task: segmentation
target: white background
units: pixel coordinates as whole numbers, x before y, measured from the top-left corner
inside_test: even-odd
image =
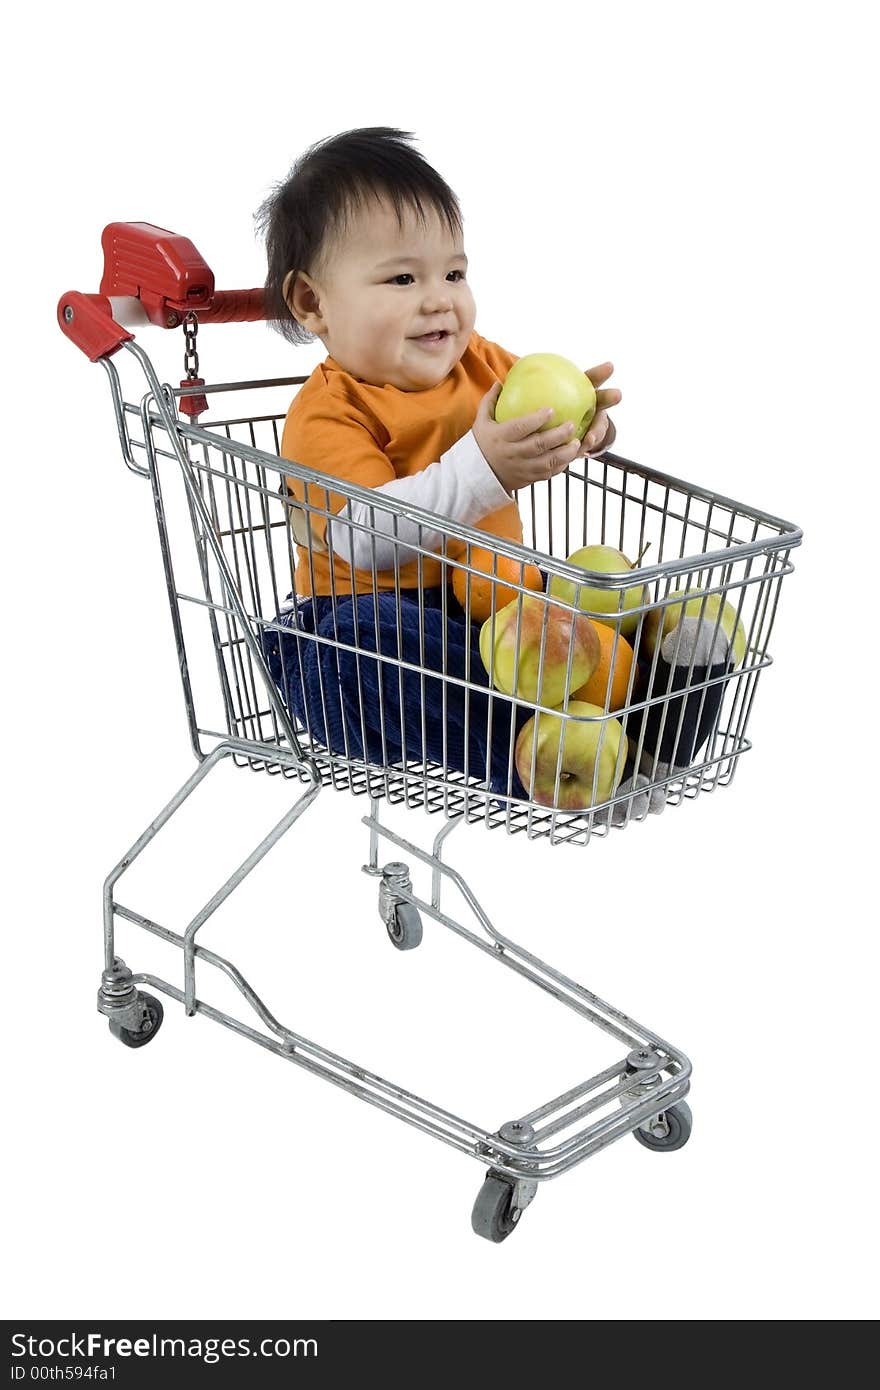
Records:
[[[5,886],[3,984],[6,1316],[677,1319],[843,1319],[876,1316],[876,846],[877,385],[876,56],[864,4],[566,4],[417,7],[379,2],[368,6],[215,5],[206,24],[188,7],[87,4],[27,18],[5,80],[7,171],[5,498]],[[515,1236],[496,1248],[471,1234],[468,1215],[483,1171],[474,1162],[169,1003],[161,1037],[137,1053],[120,1047],[97,1014],[103,876],[192,769],[148,488],[120,463],[105,376],[62,338],[53,318],[61,292],[98,289],[101,229],[110,220],[148,220],[191,237],[225,288],[261,284],[264,265],[251,214],[308,143],[345,129],[377,123],[408,129],[461,198],[480,331],[515,352],[558,351],[587,366],[611,358],[625,399],[617,412],[619,452],[794,520],[805,529],[749,727],[754,746],[730,787],[579,850],[460,830],[449,850],[503,930],[679,1045],[694,1059],[692,1143],[677,1155],[650,1155],[628,1138],[542,1190]],[[491,1128],[589,1074],[603,1037],[434,926],[420,952],[396,953],[385,940],[364,862],[363,803],[328,791],[201,938],[234,959],[288,1025]],[[199,805],[119,887],[121,900],[179,930],[266,828],[283,787],[232,771],[216,773]],[[214,380],[309,373],[322,346],[293,350],[262,325],[203,330],[202,368]],[[152,938],[121,929],[118,949],[134,968],[177,973],[180,958]],[[181,335],[142,333],[164,380],[181,376]],[[423,843],[438,825],[410,812],[394,824]]]

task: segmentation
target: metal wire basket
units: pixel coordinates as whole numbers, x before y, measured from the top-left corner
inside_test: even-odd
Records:
[[[563,475],[519,493],[527,543],[522,547],[393,502],[278,458],[278,437],[287,407],[273,410],[267,397],[290,394],[303,379],[202,387],[210,405],[258,390],[262,408],[247,414],[226,413],[200,427],[145,403],[139,412],[143,445],[156,467],[156,502],[164,549],[176,559],[166,569],[193,745],[203,753],[207,740],[234,735],[265,745],[264,768],[306,777],[313,768],[324,784],[559,842],[578,844],[646,815],[645,785],[597,799],[591,786],[589,805],[571,812],[560,808],[561,757],[543,801],[512,795],[516,725],[510,719],[509,783],[490,789],[488,764],[467,766],[472,703],[488,710],[488,730],[515,704],[519,720],[542,714],[564,726],[617,720],[631,748],[629,759],[670,806],[730,782],[741,754],[750,748],[747,729],[760,674],[771,662],[769,647],[782,578],[792,570],[790,553],[800,536],[790,523],[610,454],[582,461]],[[649,546],[655,562],[639,569],[644,599],[628,609],[631,648],[638,652],[669,611],[704,621],[709,647],[733,625],[741,650],[708,669],[695,648],[681,663],[665,661],[656,640],[641,666],[633,662],[624,703],[601,721],[570,713],[574,640],[566,654],[562,701],[553,706],[515,687],[512,694],[486,683],[491,672],[474,665],[459,675],[433,669],[405,655],[399,583],[380,590],[375,567],[371,600],[393,599],[401,640],[384,653],[374,625],[360,642],[338,635],[338,613],[351,594],[331,594],[332,614],[320,633],[279,625],[278,616],[293,589],[295,554],[287,479],[308,490],[300,509],[309,516],[329,517],[331,492],[370,503],[373,535],[384,539],[404,515],[441,543],[434,550],[421,538],[400,548],[394,571],[416,554],[419,564],[439,556],[445,573],[440,610],[444,622],[459,608],[453,582],[458,569],[470,621],[471,585],[487,576],[471,562],[474,551],[490,545],[500,558],[542,570],[548,589],[538,594],[513,579],[491,585],[490,623],[497,619],[496,594],[517,604],[512,647],[522,647],[523,603],[538,607],[542,631],[537,639],[537,665],[549,668],[550,619],[557,610],[573,616],[579,608],[548,591],[554,580],[578,589],[607,590],[622,611],[627,579],[579,570],[564,558],[590,540],[638,556]],[[356,705],[341,726],[341,743],[329,747],[309,721],[291,713],[296,702],[265,671],[265,654],[271,634],[289,640],[295,633],[301,681],[310,645],[320,644],[349,659]],[[422,691],[420,715],[455,704],[464,710],[465,766],[431,760],[408,747],[402,710],[415,682]],[[182,465],[189,523],[196,539],[185,552],[195,563],[182,566],[163,471],[165,459],[173,464],[177,489]],[[211,690],[195,689],[192,652],[204,636],[216,661]],[[355,737],[369,723],[382,750],[402,742],[402,757],[364,757],[369,740]],[[685,724],[699,726],[701,747],[690,760],[675,756],[686,743]],[[297,769],[272,762],[274,747],[294,752]],[[328,662],[315,663],[324,708]],[[366,674],[371,693],[380,692],[379,709],[365,707]]]

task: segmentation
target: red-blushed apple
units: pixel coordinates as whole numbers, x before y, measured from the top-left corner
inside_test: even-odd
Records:
[[[562,703],[568,690],[578,688],[588,680],[599,663],[601,652],[599,638],[592,623],[583,615],[546,601],[545,597],[523,597],[521,608],[517,598],[484,622],[480,634],[480,653],[484,666],[498,689],[523,700],[553,707]]]
[[[552,576],[549,586],[549,592],[559,598],[588,612],[593,621],[619,627],[623,636],[631,636],[638,626],[639,614],[629,611],[646,603],[649,597],[646,585],[637,582],[622,589],[583,585],[579,586],[558,576]],[[568,557],[568,562],[585,570],[605,574],[625,574],[633,570],[633,563],[620,551],[603,543],[582,547]]]
[[[596,412],[597,401],[595,388],[584,372],[573,362],[562,356],[549,353],[535,353],[519,358],[508,371],[502,390],[496,401],[494,415],[496,421],[502,422],[553,407],[554,414],[540,430],[552,429],[570,420],[575,426],[574,436],[582,440]]]
[[[628,752],[628,741],[618,720],[607,714],[597,705],[571,700],[567,710],[558,714],[538,713],[524,725],[517,738],[515,760],[520,779],[530,799],[541,805],[569,811],[586,809],[611,798],[621,779]]]

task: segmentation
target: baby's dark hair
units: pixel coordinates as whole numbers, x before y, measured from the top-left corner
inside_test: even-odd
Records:
[[[282,289],[289,272],[315,274],[331,237],[344,233],[351,215],[370,198],[390,201],[402,228],[405,209],[416,213],[424,226],[426,206],[436,211],[454,236],[462,232],[461,210],[455,192],[409,143],[414,135],[389,127],[372,127],[348,131],[316,143],[298,159],[286,180],[277,186],[256,214],[257,226],[265,237],[268,263],[265,291],[265,315],[292,344],[304,344],[316,338],[292,316]]]

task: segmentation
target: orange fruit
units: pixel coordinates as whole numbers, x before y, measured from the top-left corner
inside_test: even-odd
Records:
[[[453,572],[452,585],[456,597],[463,608],[467,607],[469,586],[470,616],[473,622],[484,622],[493,612],[493,591],[495,614],[519,596],[519,590],[508,587],[511,583],[521,584],[529,590],[543,591],[542,575],[536,566],[513,560],[486,548],[472,548],[469,559],[465,554],[461,560],[482,573],[476,574],[458,566]]]
[[[588,681],[576,691],[572,691],[570,699],[596,705],[610,712],[623,708],[626,703],[628,686],[634,657],[633,649],[626,639],[616,635],[616,629],[598,621],[594,625],[600,641],[600,656],[599,663]],[[611,682],[610,697],[608,687],[612,658],[614,667]]]

